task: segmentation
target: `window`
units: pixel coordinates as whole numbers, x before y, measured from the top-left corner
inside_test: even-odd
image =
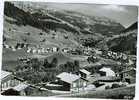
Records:
[[[76,83],[73,83],[73,87],[75,88],[76,87]]]
[[[85,82],[83,82],[83,86],[87,86],[87,83]]]

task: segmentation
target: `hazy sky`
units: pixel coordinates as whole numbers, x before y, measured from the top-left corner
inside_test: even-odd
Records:
[[[67,3],[69,4],[63,3],[47,3],[47,6],[51,8],[66,10],[70,10],[79,12],[89,15],[99,16],[103,16],[108,17],[108,18],[113,19],[120,23],[125,27],[127,27],[134,23],[136,20],[137,22],[137,15],[138,11],[136,6],[128,6],[112,5],[98,5],[94,4],[96,5],[92,4],[75,4]]]

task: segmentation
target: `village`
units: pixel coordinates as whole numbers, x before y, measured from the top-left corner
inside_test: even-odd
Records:
[[[52,96],[54,92],[55,93],[59,95],[64,94],[68,95],[69,94],[79,93],[91,91],[99,91],[112,89],[131,86],[135,86],[135,77],[136,69],[132,67],[127,67],[123,70],[121,70],[118,72],[116,72],[108,66],[101,66],[100,68],[92,67],[91,70],[86,67],[81,69],[80,64],[76,64],[75,67],[66,69],[66,67],[59,66],[63,68],[62,70],[58,71],[59,68],[57,64],[53,67],[49,67],[45,65],[45,70],[42,68],[38,69],[34,69],[34,67],[29,65],[31,61],[35,58],[22,58],[22,57],[17,59],[22,63],[26,63],[27,64],[19,68],[14,72],[2,71],[2,75],[1,80],[2,80],[1,85],[1,94],[6,95],[31,95],[31,93],[28,93],[28,90],[32,89],[32,91],[36,91],[36,89],[43,92],[48,91],[52,92]],[[136,61],[134,60],[136,59],[129,59],[132,58],[125,55],[126,54],[111,52],[113,51],[108,51],[107,53],[100,50],[94,49],[88,47],[84,49],[82,55],[87,56],[87,59],[84,60],[90,63],[95,63],[100,55],[108,59],[109,58],[120,61],[125,61],[127,66],[134,66]],[[20,49],[29,48],[25,51],[28,53],[36,54],[55,53],[62,52],[63,54],[78,55],[78,52],[74,51],[76,53],[71,53],[71,49],[67,48],[62,48],[62,51],[61,49],[56,47],[50,48],[30,48],[28,44],[27,46],[25,43],[26,46],[19,46],[18,48],[14,47],[11,46],[11,50],[14,52],[20,48]],[[52,74],[53,80],[46,79],[42,81],[37,82],[33,84],[33,83],[28,82],[28,78],[26,81],[24,76],[24,78],[20,78],[20,73],[22,76],[26,72],[33,72],[31,71],[32,69],[34,73],[40,70],[44,70],[44,71],[49,74],[42,74],[45,75]],[[4,43],[4,48],[10,48],[10,46],[5,44]],[[41,75],[40,77],[42,77],[46,78],[47,77]],[[96,70],[93,73],[92,70]],[[121,62],[119,65],[122,66]],[[88,56],[90,54],[93,56]],[[13,48],[15,48],[17,49],[13,49]],[[40,66],[35,66],[38,67]]]
[[[86,12],[90,8],[96,7],[95,5],[81,4],[63,4],[54,4],[52,3],[44,4],[37,2],[5,2],[4,13],[4,22],[2,50],[2,61],[1,78],[0,76],[1,84],[0,83],[1,89],[0,94],[6,96],[35,96],[68,97],[98,98],[117,99],[131,99],[135,97],[136,71],[136,64],[137,54],[136,50],[137,48],[136,44],[137,38],[137,22],[135,18],[133,22],[128,22],[122,23],[122,21],[114,20],[118,17],[110,18],[115,16],[108,16],[104,13],[105,16],[99,15],[100,11],[94,9],[90,9],[90,13]],[[117,12],[111,11],[107,9],[112,14],[117,14],[119,18],[125,20],[126,14],[122,16]],[[75,6],[80,6],[81,11],[71,7]],[[106,11],[101,9],[102,13]],[[97,5],[100,9],[102,6]],[[125,27],[125,23],[129,26]],[[74,9],[72,10],[66,8],[70,8]],[[98,16],[95,15],[99,14]]]

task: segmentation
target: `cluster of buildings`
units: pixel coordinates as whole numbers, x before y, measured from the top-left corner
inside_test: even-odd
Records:
[[[105,55],[109,58],[116,60],[117,60],[121,59],[125,61],[129,58],[128,57],[126,54],[122,53],[118,53],[110,51],[108,51]]]
[[[109,77],[116,77],[116,76],[115,72],[110,69],[111,68],[105,68],[105,67],[101,69],[100,68],[99,73],[97,73],[98,75],[93,74],[85,69],[80,69],[78,72],[74,73],[63,72],[57,75],[56,77],[57,79],[55,80],[55,84],[57,84],[62,90],[63,91],[78,92],[82,91],[95,90],[96,86],[93,83],[91,79],[93,79],[94,83],[96,81],[102,81],[106,80],[105,81],[109,80]],[[50,85],[54,88],[52,89],[57,89],[53,87],[56,87],[54,86]]]
[[[23,48],[27,48],[29,45],[30,44],[24,43],[17,43],[14,45],[9,45],[5,43],[3,44],[3,48],[11,49],[13,51],[19,50]]]
[[[25,52],[30,53],[34,53],[32,54],[36,53],[41,54],[45,53],[58,52],[59,48],[58,47],[54,47],[42,48],[38,47],[40,48],[38,48],[34,46],[33,47],[29,44],[25,43],[17,43],[14,45],[9,45],[5,43],[3,44],[3,48],[11,49],[13,51],[19,50],[25,48],[27,48],[27,51]],[[30,45],[30,46],[29,47],[29,45]]]
[[[59,85],[61,89],[60,90],[64,91],[77,92],[86,90],[87,87],[89,83],[88,78],[89,78],[91,73],[84,69],[83,69],[79,70],[79,72],[75,73],[73,73],[63,72],[57,75],[56,77],[55,84]],[[55,90],[55,85],[53,89]]]
[[[100,83],[103,83],[104,86],[103,86],[105,90],[105,85],[110,84],[108,83],[121,82],[126,82],[129,84],[134,84],[135,82],[136,69],[134,68],[129,68],[122,71],[118,73],[115,73],[111,68],[107,67],[102,67],[96,72],[92,73],[85,69],[80,69],[76,72],[72,73],[73,72],[62,72],[56,75],[55,81],[53,81],[47,82],[50,84],[46,84],[44,88],[47,90],[51,90],[66,91],[72,92],[74,93],[79,92],[92,91],[97,90],[97,87],[98,89],[100,85],[101,87]],[[12,72],[3,71],[2,69],[1,74],[1,94],[4,95],[26,95],[28,90],[29,87],[30,89],[30,85],[22,79],[18,78],[11,73]],[[98,82],[98,84],[94,84],[97,82]]]
[[[81,92],[91,90],[97,90],[98,85],[101,83],[103,83],[104,87],[103,85],[104,89],[106,88],[104,86],[110,83],[111,84],[118,83],[116,84],[121,84],[120,82],[124,82],[122,84],[125,84],[126,82],[126,86],[128,84],[133,84],[135,83],[135,79],[136,71],[133,67],[133,69],[127,69],[123,71],[118,73],[114,72],[111,68],[105,67],[104,67],[100,69],[95,73],[92,73],[88,71],[85,69],[80,69],[79,72],[75,73],[73,73],[63,72],[57,75],[56,77],[57,79],[55,81],[55,85],[56,83],[59,87],[60,85],[60,90],[64,91],[77,92]],[[96,86],[95,82],[99,82],[98,83]],[[51,88],[55,90],[57,88]],[[56,86],[51,86],[54,87]]]
[[[27,52],[28,53],[34,53],[32,54],[36,53],[39,54],[47,53],[58,52],[59,50],[59,48],[58,47],[54,47],[42,48],[37,48],[33,47],[35,48],[28,47]]]

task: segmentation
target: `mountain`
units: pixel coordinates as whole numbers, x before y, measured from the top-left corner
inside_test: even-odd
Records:
[[[10,46],[16,46],[21,43],[25,43],[32,48],[38,49],[39,48],[57,47],[62,49],[63,48],[81,49],[81,51],[89,49],[98,50],[98,49],[105,50],[109,50],[117,52],[121,52],[135,55],[136,53],[137,28],[137,23],[136,23],[125,29],[121,24],[115,21],[105,17],[91,16],[87,15],[77,12],[67,10],[63,10],[51,9],[45,5],[39,6],[32,5],[32,6],[28,5],[16,4],[13,2],[5,2],[4,11],[4,30],[3,39],[4,43]],[[9,65],[17,60],[17,58],[25,56],[31,57],[42,56],[42,55],[26,53],[27,48],[23,48],[26,50],[22,50],[12,51],[11,49],[3,48],[4,49],[3,56],[3,66],[5,63],[6,67],[7,61],[9,61]],[[48,59],[50,61],[54,58],[60,58],[58,62],[61,64],[64,63],[78,59],[79,60],[80,59],[81,64],[87,65],[88,63],[87,61],[83,62],[81,61],[87,58],[85,57],[80,58],[80,55],[76,55],[76,57],[74,57],[60,53],[52,53],[54,54],[48,57],[49,54],[46,53],[45,55]],[[100,62],[103,64],[107,65],[112,64],[113,67],[114,63],[115,62],[118,66],[118,62],[111,59],[104,58],[97,54],[96,54],[99,59],[98,60],[95,64],[99,66],[100,66]],[[14,57],[14,59],[11,58]]]
[[[59,46],[63,45],[66,46],[70,46],[74,47],[79,45],[82,44],[85,46],[95,47],[96,44],[101,41],[106,39],[107,37],[111,37],[114,35],[120,34],[120,30],[121,31],[125,29],[121,24],[114,21],[106,17],[90,16],[77,12],[65,10],[50,9],[45,5],[35,7],[32,2],[32,6],[27,4],[23,4],[12,2],[5,2],[4,11],[4,15],[5,20],[4,22],[4,26],[12,30],[14,24],[15,31],[13,35],[11,31],[10,33],[5,27],[4,32],[4,37],[6,38],[10,38],[10,40],[18,41],[36,44],[41,44],[46,45],[46,44],[50,45],[51,44]],[[44,34],[42,35],[39,34]]]
[[[107,43],[110,50],[118,52],[118,51],[120,52],[124,52],[130,54],[134,54],[134,55],[136,54],[137,44],[137,31],[138,23],[136,22],[130,26],[129,27],[122,31],[121,30],[121,35],[113,36],[114,37],[109,40],[108,41]]]

